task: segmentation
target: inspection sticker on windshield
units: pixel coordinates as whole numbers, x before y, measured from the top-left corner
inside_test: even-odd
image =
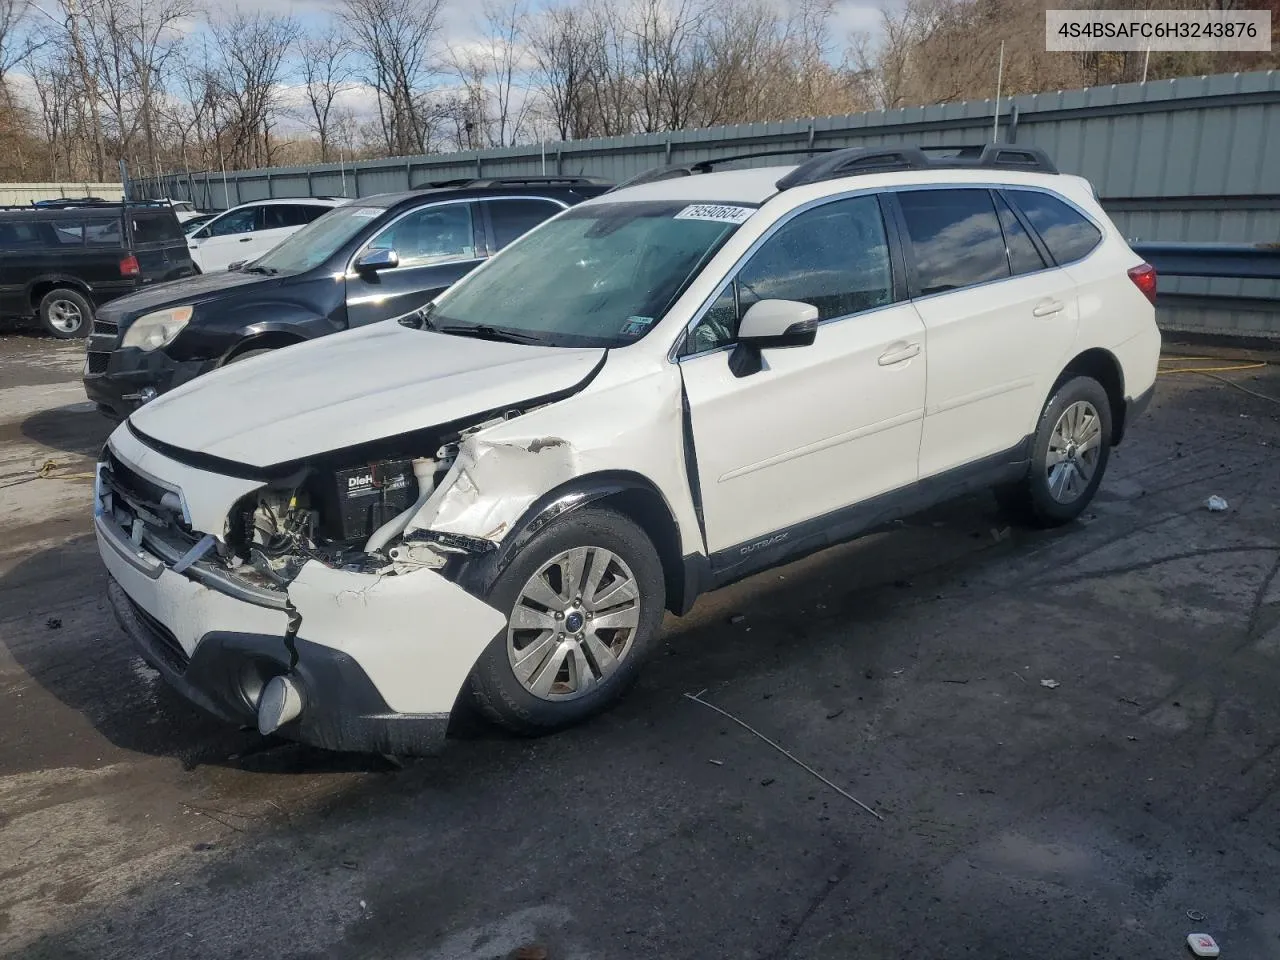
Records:
[[[352,210],[351,215],[355,217],[364,218],[373,218],[378,216],[383,213],[385,208],[367,208],[357,208]]]
[[[738,224],[745,222],[754,212],[754,208],[734,205],[704,204],[695,204],[687,207],[675,215],[674,219],[702,220]]]
[[[654,318],[638,316],[632,316],[627,318],[627,320],[620,331],[620,335],[630,337],[638,337],[644,334],[649,326],[654,322]]]

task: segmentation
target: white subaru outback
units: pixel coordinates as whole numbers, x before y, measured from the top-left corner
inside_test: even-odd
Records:
[[[1039,150],[1004,145],[931,156],[917,148],[842,149],[793,166],[706,172],[710,164],[664,170],[550,219],[415,314],[229,366],[145,405],[112,434],[98,467],[94,519],[115,612],[146,658],[192,701],[223,718],[330,748],[412,755],[437,748],[454,709],[467,698],[508,730],[538,734],[581,720],[619,697],[654,644],[665,609],[681,615],[704,592],[964,492],[990,486],[1028,521],[1048,526],[1073,520],[1096,493],[1110,454],[1152,393],[1161,341],[1154,320],[1155,272],[1128,248],[1084,179],[1059,174]]]

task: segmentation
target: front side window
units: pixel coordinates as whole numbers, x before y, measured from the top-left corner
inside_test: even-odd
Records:
[[[500,250],[531,229],[562,210],[559,205],[546,200],[524,199],[504,199],[491,201],[487,203],[492,223],[496,248]]]
[[[1100,231],[1081,214],[1066,203],[1048,194],[1036,191],[1008,190],[1007,194],[1028,219],[1057,263],[1061,265],[1083,258],[1098,245],[1102,238]]]
[[[929,295],[1008,277],[1010,270],[1001,228],[990,193],[984,189],[942,190],[904,191],[898,195],[916,265],[919,295]]]
[[[470,203],[459,203],[425,208],[411,213],[394,222],[370,241],[368,250],[389,249],[397,253],[400,266],[421,266],[460,260],[467,260],[476,258],[473,223]]]
[[[232,235],[250,232],[256,229],[259,209],[251,207],[235,211],[221,217],[211,222],[207,228],[208,236],[215,237]]]
[[[781,299],[805,302],[818,308],[820,321],[846,316],[888,304],[894,299],[887,238],[878,200],[873,196],[860,196],[832,202],[797,215],[772,234],[758,249],[693,330],[685,352],[696,353],[734,343],[741,318],[753,303],[766,299]]]
[[[437,300],[429,316],[430,325],[443,332],[518,338],[554,346],[625,346],[641,338],[655,326],[711,256],[753,211],[752,206],[664,201],[584,203],[518,240],[486,265],[451,288]]]

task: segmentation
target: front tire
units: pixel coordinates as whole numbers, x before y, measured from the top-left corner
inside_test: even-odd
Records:
[[[1044,407],[1035,434],[1029,472],[1021,482],[996,490],[1002,506],[1016,517],[1035,526],[1050,527],[1065,524],[1079,516],[1092,500],[1100,484],[1108,462],[1113,428],[1110,399],[1102,385],[1089,376],[1068,376],[1059,381]]]
[[[42,325],[49,334],[60,339],[75,339],[87,336],[93,319],[93,307],[87,298],[78,291],[70,288],[56,288],[41,298],[38,307],[38,314]]]
[[[472,698],[484,715],[507,730],[524,735],[538,735],[573,725],[603,710],[620,698],[636,677],[643,660],[658,634],[665,606],[665,583],[660,559],[649,537],[631,520],[609,509],[586,507],[565,516],[535,536],[491,582],[486,591],[487,602],[508,616],[508,624],[483,652],[468,681]]]

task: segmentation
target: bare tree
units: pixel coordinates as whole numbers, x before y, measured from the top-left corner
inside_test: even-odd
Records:
[[[580,138],[589,135],[586,114],[587,72],[586,68],[587,42],[584,18],[575,6],[565,5],[546,9],[531,34],[530,51],[536,65],[536,83],[546,109],[561,140]]]
[[[302,75],[309,114],[307,118],[308,127],[318,136],[320,162],[328,162],[333,134],[335,105],[339,96],[351,89],[354,72],[352,68],[350,43],[334,23],[330,23],[321,32],[303,38],[300,49]]]
[[[288,52],[295,44],[299,35],[299,25],[292,17],[256,13],[249,15],[237,12],[224,22],[213,24],[213,32],[220,57],[218,77],[232,112],[228,132],[232,145],[227,159],[246,166],[266,166],[273,162],[273,146],[271,132],[281,113],[280,83],[284,78],[284,63]]]
[[[345,0],[345,17],[351,31],[352,43],[365,64],[364,81],[376,91],[380,124],[387,153],[401,155],[425,151],[436,121],[427,84],[438,71],[432,48],[439,29],[439,15],[443,0]]]

